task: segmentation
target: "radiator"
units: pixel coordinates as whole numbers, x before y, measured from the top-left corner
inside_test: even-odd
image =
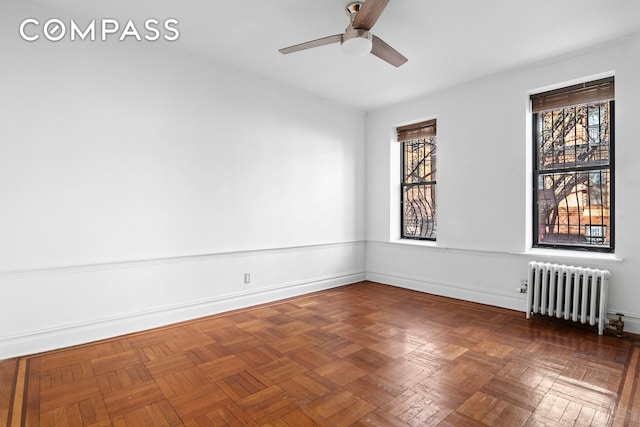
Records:
[[[608,288],[609,271],[604,270],[539,262],[530,262],[528,266],[527,319],[533,314],[546,315],[576,322],[593,326],[597,324],[599,336],[603,334],[606,322],[606,308]]]

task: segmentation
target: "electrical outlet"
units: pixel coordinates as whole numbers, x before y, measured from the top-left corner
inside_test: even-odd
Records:
[[[250,284],[251,280],[250,273],[244,273],[244,284]]]

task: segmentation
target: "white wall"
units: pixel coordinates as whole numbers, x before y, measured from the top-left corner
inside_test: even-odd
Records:
[[[17,24],[37,12],[17,2],[0,3],[0,359],[80,343],[361,280],[366,276],[372,280],[522,310],[524,296],[514,293],[530,259],[557,260],[608,268],[613,272],[610,311],[624,311],[629,329],[640,334],[639,237],[634,218],[640,207],[637,196],[640,149],[633,132],[640,98],[638,39],[459,86],[446,91],[366,114],[317,99],[220,65],[185,56],[154,43],[27,43],[18,38]],[[528,170],[527,94],[530,90],[615,70],[617,93],[617,247],[615,257],[581,260],[528,252]],[[439,237],[436,245],[399,243],[399,150],[391,140],[396,125],[437,116],[439,145]],[[244,272],[251,273],[251,284],[243,284]]]
[[[370,112],[367,116],[367,277],[372,280],[401,285],[420,290],[524,311],[524,296],[515,292],[526,272],[527,263],[532,260],[550,261],[605,268],[612,272],[609,296],[609,312],[624,312],[628,330],[640,334],[640,228],[637,223],[637,214],[640,210],[639,184],[640,156],[637,127],[640,110],[640,59],[640,37],[635,37],[469,83],[411,101]],[[616,254],[589,258],[564,251],[532,251],[530,233],[530,170],[531,134],[527,111],[529,93],[534,90],[614,72],[616,82]],[[438,238],[436,244],[414,244],[399,241],[399,147],[392,139],[395,126],[437,116],[438,124]]]
[[[21,20],[41,12],[9,1],[0,3],[0,201],[0,359],[97,339],[364,279],[364,112],[329,103],[226,67],[181,55],[159,43],[115,42],[24,42],[16,31]],[[251,284],[243,284],[244,272],[251,273]]]

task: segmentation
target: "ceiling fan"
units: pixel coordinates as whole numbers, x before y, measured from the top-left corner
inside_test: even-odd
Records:
[[[286,54],[330,44],[340,42],[344,52],[351,55],[365,55],[370,53],[396,67],[400,66],[409,60],[381,39],[374,35],[370,31],[382,13],[389,0],[367,0],[363,2],[357,1],[346,5],[346,13],[351,19],[343,34],[338,34],[302,43],[279,49],[281,53]]]

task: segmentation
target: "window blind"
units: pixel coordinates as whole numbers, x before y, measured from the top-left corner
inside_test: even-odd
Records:
[[[436,119],[426,121],[417,123],[400,127],[397,128],[397,142],[403,142],[418,139],[432,137],[436,136]]]
[[[606,78],[579,84],[560,89],[554,90],[532,95],[531,97],[533,113],[561,108],[569,106],[592,103],[614,99],[614,76]]]

